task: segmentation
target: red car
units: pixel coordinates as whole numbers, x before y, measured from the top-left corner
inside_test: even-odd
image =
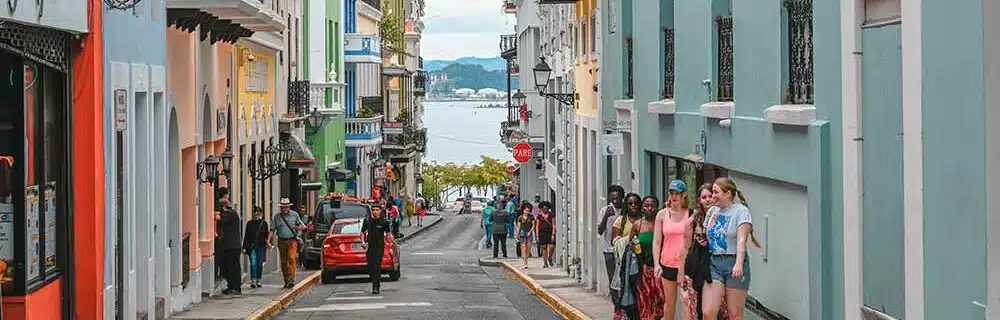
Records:
[[[328,236],[324,239],[323,252],[323,267],[321,280],[324,285],[333,283],[337,275],[354,274],[367,274],[366,249],[362,246],[361,231],[363,220],[359,219],[337,219],[331,227]],[[401,272],[398,246],[393,235],[386,233],[385,238],[385,244],[381,267],[383,274],[389,274],[392,281],[399,280]]]

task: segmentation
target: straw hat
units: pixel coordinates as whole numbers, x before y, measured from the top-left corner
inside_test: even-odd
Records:
[[[279,205],[282,207],[287,207],[292,206],[292,203],[289,198],[281,198],[279,202]]]

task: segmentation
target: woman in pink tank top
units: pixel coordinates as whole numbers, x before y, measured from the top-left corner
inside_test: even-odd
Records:
[[[687,188],[685,183],[680,180],[674,180],[669,185],[669,193],[667,206],[657,214],[653,241],[654,265],[656,269],[656,273],[662,276],[662,280],[665,300],[664,309],[664,315],[674,315],[676,311],[676,306],[678,282],[686,280],[684,266],[692,230],[690,220],[686,194]]]

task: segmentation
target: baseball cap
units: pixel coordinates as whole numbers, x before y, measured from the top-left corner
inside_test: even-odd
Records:
[[[673,180],[669,185],[668,189],[669,191],[680,192],[686,192],[687,188],[686,183],[681,180]]]

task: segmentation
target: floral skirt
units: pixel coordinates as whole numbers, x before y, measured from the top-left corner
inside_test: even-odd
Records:
[[[640,318],[644,320],[651,319],[659,319],[663,317],[663,309],[665,301],[661,279],[655,275],[653,266],[642,265],[641,277],[640,281],[636,284],[638,293],[638,306]]]

